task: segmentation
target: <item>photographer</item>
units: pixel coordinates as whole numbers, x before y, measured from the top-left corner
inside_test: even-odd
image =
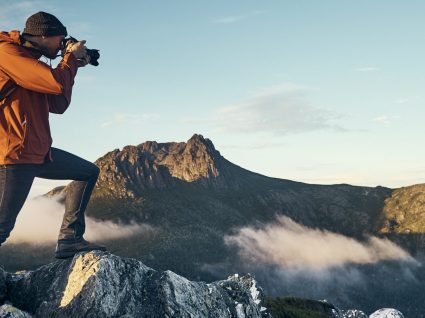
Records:
[[[99,174],[99,168],[92,163],[62,150],[51,147],[52,141],[49,124],[49,112],[60,114],[65,112],[71,101],[72,88],[78,68],[87,65],[90,61],[84,41],[62,44],[67,34],[67,30],[55,16],[44,12],[38,12],[28,18],[22,36],[18,31],[0,32],[0,245],[5,242],[13,228],[18,214],[27,197],[35,177],[58,180],[75,180],[68,188],[65,201],[65,212],[58,239],[55,255],[58,258],[72,257],[78,251],[105,250],[105,247],[88,242],[83,237],[85,230],[85,218],[84,213]],[[63,58],[55,69],[38,60],[42,55],[53,60],[62,49]],[[45,225],[34,221],[34,225],[42,231]]]

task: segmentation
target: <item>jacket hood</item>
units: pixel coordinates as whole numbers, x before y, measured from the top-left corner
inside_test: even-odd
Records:
[[[0,42],[7,42],[19,44],[19,45],[22,44],[20,32],[15,30],[8,32],[0,32]]]
[[[22,38],[20,31],[14,30],[13,31],[7,32],[0,32],[0,43],[2,42],[6,42],[16,44],[20,46],[25,47],[28,51],[33,57],[38,59],[42,56],[42,52],[33,45],[32,42],[26,41],[26,40]]]

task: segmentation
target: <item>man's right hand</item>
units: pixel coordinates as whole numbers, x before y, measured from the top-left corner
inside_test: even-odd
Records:
[[[87,53],[87,49],[85,45],[86,42],[87,41],[83,40],[78,42],[68,44],[65,51],[66,53],[70,52],[71,53],[75,56],[78,61],[78,67],[82,67],[86,65],[90,62],[90,57]]]

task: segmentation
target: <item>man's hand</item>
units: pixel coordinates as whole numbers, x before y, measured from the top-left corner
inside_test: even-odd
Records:
[[[87,41],[83,40],[78,42],[68,44],[65,51],[67,53],[69,52],[73,54],[77,58],[78,64],[79,67],[83,67],[89,63],[90,61],[90,57],[87,53],[87,49],[85,45],[86,42]]]

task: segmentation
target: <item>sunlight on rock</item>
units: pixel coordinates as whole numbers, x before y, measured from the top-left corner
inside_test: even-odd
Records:
[[[99,265],[100,257],[91,253],[86,253],[88,254],[81,255],[77,258],[74,264],[72,271],[69,275],[67,285],[63,294],[60,305],[60,308],[67,306],[81,291],[84,286],[91,276],[92,277],[98,271]]]

